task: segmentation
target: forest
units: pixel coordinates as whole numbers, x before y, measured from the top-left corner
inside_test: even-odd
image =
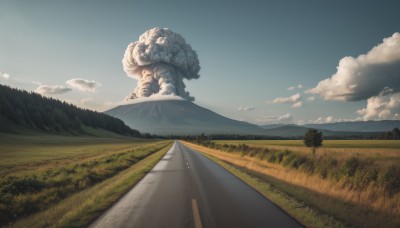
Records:
[[[73,134],[80,133],[85,134],[84,126],[111,131],[119,134],[137,137],[141,137],[140,132],[129,127],[121,120],[102,113],[86,109],[82,109],[66,102],[42,96],[36,93],[12,88],[4,85],[0,85],[0,119],[5,119],[23,127],[40,130],[49,133],[61,133],[65,132]],[[0,131],[6,131],[6,128],[0,128]]]

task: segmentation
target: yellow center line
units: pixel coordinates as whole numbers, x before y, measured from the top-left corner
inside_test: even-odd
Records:
[[[196,199],[192,199],[192,209],[194,221],[194,227],[197,228],[202,228],[202,225],[199,211]]]

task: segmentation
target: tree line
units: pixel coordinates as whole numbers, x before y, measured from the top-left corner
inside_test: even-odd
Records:
[[[383,132],[379,134],[378,139],[393,140],[399,140],[400,138],[400,132],[399,128],[395,128],[391,131]]]
[[[71,133],[85,133],[83,126],[95,128],[100,128],[120,134],[137,137],[141,136],[140,132],[129,127],[121,120],[102,113],[86,109],[82,109],[62,101],[51,98],[45,97],[33,92],[29,92],[12,88],[4,85],[0,85],[0,116],[20,126],[36,129],[50,133],[68,132]]]

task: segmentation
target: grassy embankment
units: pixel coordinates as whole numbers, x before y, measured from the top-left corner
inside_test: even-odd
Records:
[[[205,143],[209,148],[194,146],[203,152],[225,162],[233,169],[238,168],[271,184],[275,188],[296,199],[302,206],[293,206],[293,203],[275,201],[282,207],[304,224],[315,227],[334,226],[341,226],[333,220],[340,220],[345,226],[368,227],[399,227],[400,221],[400,142],[392,141],[324,141],[326,147],[318,149],[316,157],[310,156],[310,149],[303,146],[301,141],[216,141],[212,143]],[[302,207],[313,208],[315,212],[300,211]],[[324,216],[317,215],[327,214],[335,218],[331,221]]]
[[[97,216],[109,206],[150,170],[167,151],[171,145],[170,141],[143,140],[127,138],[68,137],[64,136],[12,135],[1,135],[0,148],[0,225],[11,224],[17,227],[42,227],[46,226],[65,227],[84,226]]]

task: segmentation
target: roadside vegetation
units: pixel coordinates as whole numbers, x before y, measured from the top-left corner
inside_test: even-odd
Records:
[[[29,217],[43,211],[51,211],[68,198],[88,192],[95,193],[90,190],[96,186],[97,191],[103,192],[102,183],[109,183],[103,186],[108,189],[106,195],[112,195],[114,200],[122,194],[147,172],[170,147],[172,141],[154,141],[136,140],[127,138],[117,139],[112,139],[61,137],[48,136],[47,140],[42,138],[23,136],[29,138],[18,145],[11,142],[5,142],[1,144],[2,149],[0,153],[2,160],[0,164],[0,219],[0,226],[11,224],[18,220],[25,220]],[[117,186],[110,187],[111,179],[117,181],[116,177],[121,175],[132,181],[121,183],[122,189]],[[104,201],[91,204],[91,211],[97,211],[96,204],[100,204],[100,208],[104,209]],[[148,158],[155,153],[159,154],[156,159],[151,159],[143,163]],[[41,221],[47,221],[48,217],[39,217],[36,222]],[[79,204],[85,203],[86,198],[81,198]],[[113,201],[105,199],[108,206]],[[143,168],[134,168],[140,163]],[[72,225],[65,222],[66,227]],[[124,174],[128,170],[132,171]]]
[[[391,148],[387,148],[386,141],[376,141],[372,142],[377,149],[369,148],[363,148],[363,142],[371,145],[371,141],[324,141],[324,146],[329,144],[328,148],[319,148],[314,156],[308,148],[304,146],[302,141],[229,141],[211,141],[198,139],[196,143],[206,147],[198,147],[201,151],[259,177],[295,198],[302,201],[305,205],[330,215],[343,222],[346,226],[367,227],[395,227],[400,225],[400,157],[399,142],[393,143]],[[352,145],[353,148],[345,148],[345,145]],[[335,148],[336,143],[342,147]],[[362,148],[355,148],[357,144]],[[289,145],[285,147],[285,142]],[[363,149],[367,153],[362,153]],[[314,224],[304,224],[314,226]]]

